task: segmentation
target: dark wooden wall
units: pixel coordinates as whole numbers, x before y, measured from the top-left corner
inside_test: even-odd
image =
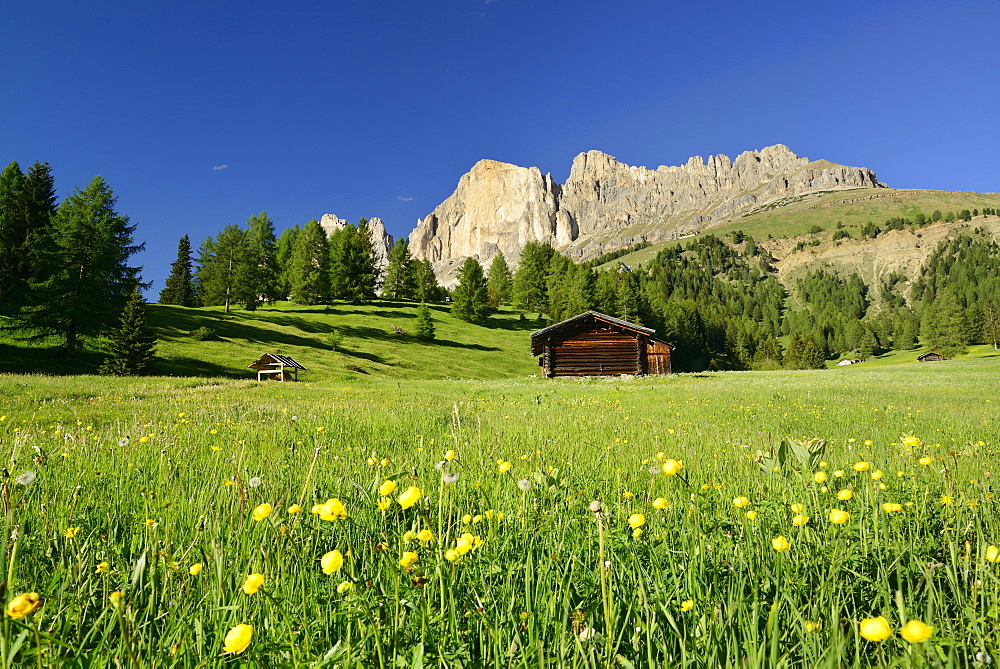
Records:
[[[627,374],[632,375],[644,373],[646,347],[637,334],[621,331],[607,324],[583,321],[573,324],[556,332],[546,345],[543,364],[543,375],[548,376],[594,376]]]

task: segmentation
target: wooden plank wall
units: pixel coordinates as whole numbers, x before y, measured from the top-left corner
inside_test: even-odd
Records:
[[[574,324],[558,332],[558,338],[554,338],[546,345],[548,361],[546,372],[548,376],[591,376],[627,374],[632,375],[642,373],[645,346],[640,343],[638,335],[622,332],[604,324],[591,321]]]
[[[647,345],[647,374],[651,375],[672,374],[671,359],[671,350],[669,346],[663,343],[656,341],[649,341]]]

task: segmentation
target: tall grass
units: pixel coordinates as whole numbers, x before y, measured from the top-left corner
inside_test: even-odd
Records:
[[[22,618],[5,617],[1,647],[6,665],[43,666],[539,666],[974,666],[977,652],[996,656],[1000,583],[985,550],[1000,541],[992,478],[999,435],[994,416],[1000,365],[982,358],[931,366],[831,372],[727,373],[625,381],[384,381],[289,384],[163,379],[0,377],[0,438],[5,449],[6,603],[23,592],[39,592],[43,606]],[[883,615],[896,630],[912,618],[936,628],[928,642],[910,644],[897,634],[877,644],[859,636],[859,620]],[[225,635],[239,623],[253,626],[253,639],[241,653],[223,653]],[[345,504],[347,519],[324,520],[310,509],[335,497]],[[814,469],[778,445],[813,444]],[[324,574],[320,557],[336,549],[345,557],[339,572]],[[422,490],[421,501],[406,509],[396,500],[409,485]],[[261,590],[247,596],[240,586],[254,572],[265,575]],[[792,504],[801,504],[808,523],[792,526]],[[833,507],[851,514],[843,526],[827,520]],[[662,473],[667,458],[684,464],[675,475]],[[409,568],[399,564],[405,550],[419,556]],[[455,557],[464,533],[474,547]],[[387,479],[397,483],[391,496],[378,493]],[[790,541],[787,551],[771,547],[779,535]],[[272,505],[269,516],[253,519],[262,504]],[[902,511],[883,511],[884,503],[900,503]],[[431,531],[430,542],[407,533]],[[825,493],[814,472],[826,472]],[[120,609],[108,597],[122,592]]]

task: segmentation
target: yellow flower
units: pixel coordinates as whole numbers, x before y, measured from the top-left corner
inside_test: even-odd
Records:
[[[877,470],[871,473],[871,479],[876,481],[880,480],[883,476],[883,474],[881,470]]]
[[[397,485],[395,481],[391,480],[387,480],[382,483],[378,489],[379,495],[384,496],[388,496],[392,494],[396,489]]]
[[[424,529],[417,532],[416,537],[419,541],[424,542],[429,542],[434,539],[434,535],[429,529]]]
[[[301,510],[301,505],[297,504],[293,504],[287,508],[287,513],[292,514],[296,514],[300,512]]]
[[[688,611],[694,608],[694,600],[685,600],[681,602],[680,608],[682,612]]]
[[[64,530],[64,537],[68,539],[74,539],[80,531],[81,527],[69,527]]]
[[[96,573],[108,573],[110,569],[109,562],[103,561],[96,566]]]
[[[247,624],[239,624],[231,629],[226,635],[223,648],[223,652],[238,654],[243,652],[250,644],[254,631],[253,627]]]
[[[422,491],[417,486],[410,486],[400,495],[397,501],[403,509],[407,509],[411,507],[421,499],[423,495]]]
[[[654,499],[652,503],[653,508],[660,510],[666,509],[668,505],[668,501],[661,497],[657,497],[659,498]]]
[[[323,572],[327,574],[331,574],[335,573],[341,569],[344,561],[342,553],[338,550],[333,550],[323,555],[321,559],[321,567]]]
[[[793,526],[801,526],[807,524],[809,520],[809,517],[804,515],[797,515],[792,518],[792,522]]]
[[[854,464],[854,470],[860,472],[868,471],[870,467],[870,463],[863,461],[861,461]]]
[[[331,521],[347,518],[346,507],[339,499],[334,498],[327,500],[324,504],[320,505],[318,512],[322,520]]]
[[[985,557],[988,562],[995,563],[1000,561],[1000,549],[996,546],[989,546],[985,552]]]
[[[844,471],[842,470],[837,470],[835,471],[834,472],[834,476],[839,478],[844,476]]]
[[[902,505],[897,503],[884,503],[882,506],[882,510],[887,513],[898,512],[902,511]]]
[[[252,514],[252,516],[255,521],[261,521],[268,517],[272,511],[272,507],[269,503],[264,503],[255,508]]]
[[[413,541],[417,536],[417,532],[412,530],[408,530],[403,534],[402,539],[404,543],[409,543]]]
[[[807,620],[808,621],[804,621],[804,625],[808,633],[811,633],[820,630],[822,627],[821,623]]]
[[[842,525],[847,523],[850,517],[848,513],[842,510],[838,509],[833,509],[830,511],[829,518],[830,522],[834,524]]]
[[[748,498],[740,496],[733,499],[732,504],[738,508],[743,508],[750,505],[750,502]]]
[[[915,448],[921,444],[921,440],[915,436],[911,436],[903,437],[902,444],[910,448]]]
[[[942,495],[940,498],[939,502],[943,505],[949,505],[953,503],[953,497],[948,495]]]
[[[463,524],[469,524],[471,523],[473,518],[471,514],[464,514],[461,520]]]
[[[803,504],[799,503],[795,503],[790,506],[790,510],[794,513],[799,514],[803,512],[805,508]]]
[[[828,493],[829,492],[829,488],[827,486],[823,486],[820,488],[820,492],[824,493]]]
[[[456,452],[453,450],[447,450],[444,455],[444,459],[447,461],[452,461],[456,456]]]
[[[869,618],[861,620],[860,625],[860,635],[867,640],[875,642],[880,642],[885,640],[892,636],[893,631],[884,617],[880,616],[874,618]]]
[[[261,587],[265,579],[264,575],[258,573],[254,573],[247,576],[242,586],[242,589],[245,594],[250,595],[255,594]]]
[[[755,511],[751,510],[746,513],[746,518],[750,520],[754,520],[758,517],[758,513]]]
[[[203,563],[196,563],[191,565],[189,569],[189,575],[196,576],[200,574],[203,568]]]
[[[418,561],[418,554],[415,552],[408,551],[403,553],[399,561],[400,566],[408,570]]]
[[[454,563],[461,557],[460,553],[455,549],[449,549],[445,551],[444,555],[447,560]]]
[[[780,536],[772,539],[771,542],[772,547],[775,551],[780,552],[790,549],[790,543],[785,536]]]
[[[926,641],[932,634],[934,628],[918,620],[911,620],[899,630],[903,639],[911,643],[920,643]]]
[[[16,619],[22,618],[32,613],[42,604],[38,593],[34,592],[20,594],[13,599],[7,604],[6,612],[9,617]]]
[[[121,591],[112,591],[108,596],[108,598],[111,602],[113,606],[117,608],[121,605],[122,593]]]
[[[336,590],[338,594],[344,594],[348,592],[354,588],[354,584],[350,581],[343,581],[337,586]]]
[[[637,527],[637,528],[633,529],[631,534],[633,538],[637,539],[641,537],[643,535],[643,531],[642,529]]]
[[[925,456],[919,459],[919,463],[922,465],[926,466],[931,464],[933,460],[929,457]]]
[[[642,514],[632,514],[628,519],[628,523],[630,527],[634,529],[638,528],[642,526],[646,523],[646,517]]]
[[[869,439],[863,442],[864,446],[869,447],[873,445],[873,441]]]
[[[512,465],[509,461],[499,460],[497,462],[498,468],[501,473],[505,473],[509,471]]]
[[[853,491],[850,489],[843,489],[837,493],[837,498],[842,501],[846,501],[850,500],[853,496]]]
[[[377,507],[383,511],[387,511],[391,507],[392,501],[389,497],[381,497],[376,503]]]
[[[825,483],[828,477],[826,472],[822,471],[818,471],[814,473],[813,478],[815,482],[820,484]]]
[[[673,459],[668,459],[663,462],[662,469],[663,474],[668,475],[676,475],[683,467],[682,463]]]
[[[148,518],[147,518],[145,522],[145,526],[148,527],[153,527],[156,525],[156,521],[154,519]]]

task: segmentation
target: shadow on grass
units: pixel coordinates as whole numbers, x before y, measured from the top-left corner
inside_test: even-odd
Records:
[[[4,342],[0,344],[0,369],[7,373],[26,374],[37,373],[53,375],[95,374],[101,364],[107,357],[105,353],[92,350],[84,350],[62,355],[62,350],[56,347],[23,347]]]

